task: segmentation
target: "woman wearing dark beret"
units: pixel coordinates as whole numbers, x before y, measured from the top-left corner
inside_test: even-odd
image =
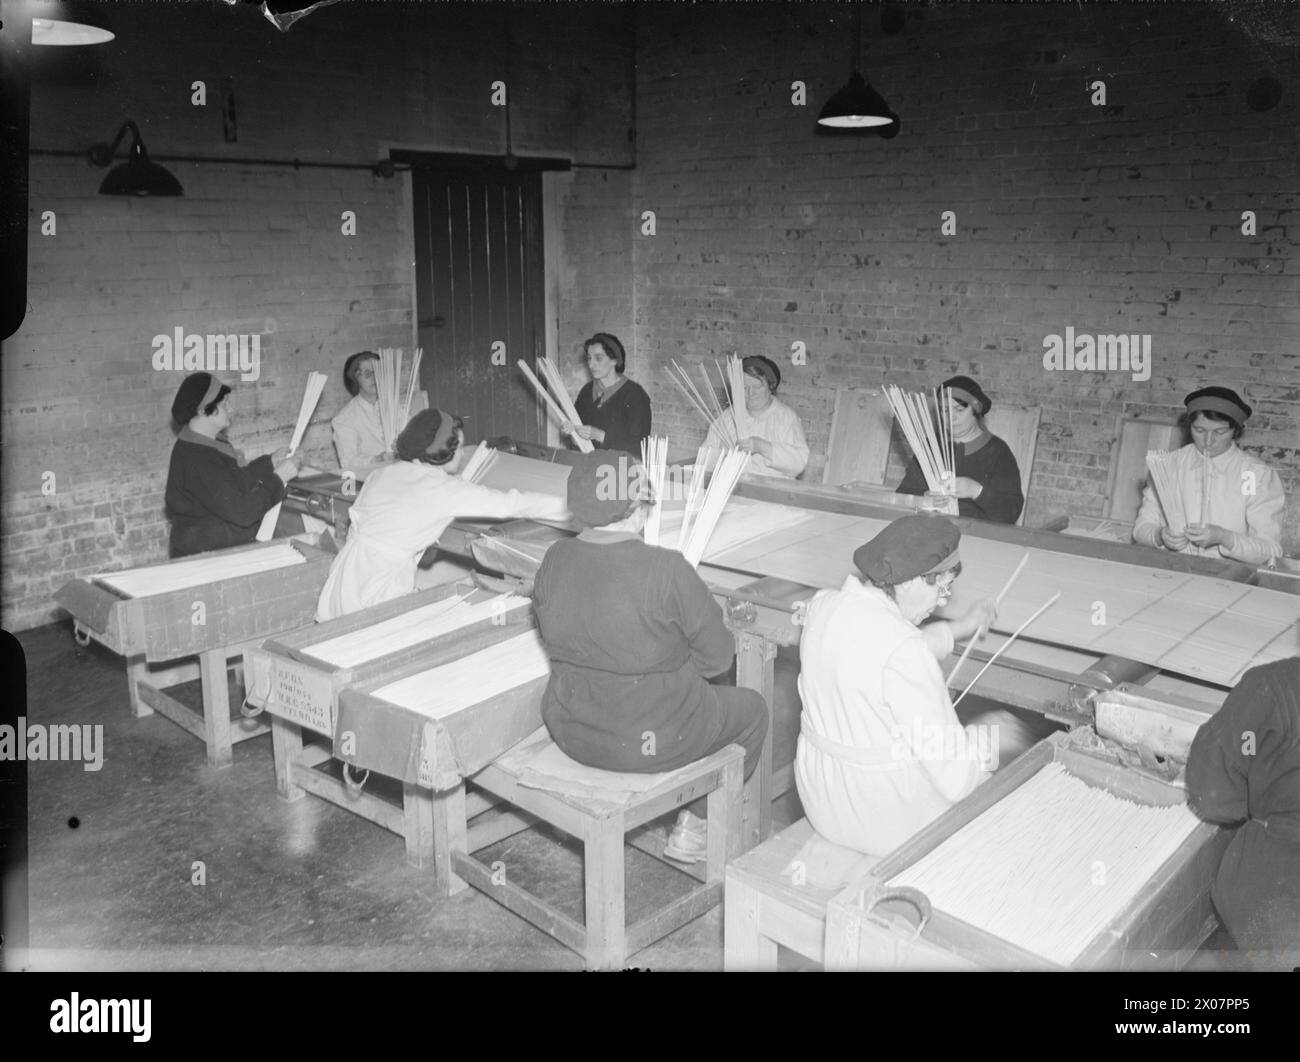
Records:
[[[735,445],[752,455],[746,471],[757,474],[796,479],[807,466],[810,453],[798,414],[775,396],[781,381],[780,369],[770,358],[759,355],[746,357],[742,360],[748,433],[736,441],[727,416],[713,422],[706,440],[706,446],[713,448]]]
[[[284,498],[285,482],[298,474],[298,461],[289,457],[287,448],[249,462],[225,438],[234,417],[231,400],[231,388],[209,373],[194,373],[181,382],[172,406],[172,417],[181,429],[172,451],[165,493],[165,506],[171,521],[170,556],[175,558],[254,542],[264,514]]]
[[[1151,484],[1146,485],[1133,533],[1135,543],[1200,555],[1208,554],[1262,566],[1281,556],[1280,523],[1285,497],[1280,477],[1263,462],[1236,447],[1252,410],[1235,391],[1213,385],[1186,395],[1184,419],[1193,441],[1176,452],[1172,465],[1187,525],[1181,529],[1171,528]]]
[[[1007,444],[985,428],[984,419],[991,407],[991,399],[974,380],[966,376],[953,376],[941,385],[949,394],[955,456],[955,486],[960,516],[1014,525],[1025,505],[1018,463]],[[906,468],[904,476],[896,490],[899,494],[924,495],[928,487],[918,461],[913,457]]]
[[[559,541],[549,548],[535,579],[533,598],[539,633],[553,664],[541,714],[554,741],[565,754],[588,766],[620,772],[656,773],[678,769],[736,742],[746,748],[745,776],[757,767],[769,716],[762,695],[753,690],[719,685],[707,681],[729,670],[735,655],[735,642],[706,583],[678,551],[646,544],[641,533],[647,514],[636,487],[620,469],[619,453],[581,455],[567,479],[568,504],[574,521],[584,529],[577,538]],[[683,810],[665,853],[686,863],[704,859],[708,846],[702,819]]]
[[[625,376],[626,354],[619,340],[609,333],[598,333],[584,343],[584,356],[592,378],[580,391],[574,407],[582,422],[580,426],[565,425],[565,433],[589,440],[599,449],[612,449],[639,455],[642,443],[651,431],[651,403],[644,389]]]
[[[798,687],[803,709],[794,769],[800,800],[813,827],[831,842],[874,855],[886,854],[972,790],[993,768],[1000,750],[987,732],[961,726],[938,663],[951,654],[956,641],[971,637],[995,619],[994,602],[981,600],[961,616],[919,626],[946,603],[961,569],[958,526],[942,516],[916,515],[897,519],[853,554],[860,575],[849,574],[840,590],[820,590],[809,603],[802,628]]]
[[[456,517],[500,518],[518,516],[563,519],[566,513],[564,500],[553,495],[513,490],[503,492],[462,480],[456,473],[464,457],[464,434],[461,419],[436,409],[417,412],[397,439],[395,462],[379,466],[370,474],[351,508],[348,541],[335,559],[318,601],[317,620],[325,621],[414,592],[418,560]]]
[[[370,350],[353,353],[346,361],[343,370],[345,388],[352,397],[331,421],[334,443],[341,471],[351,471],[357,480],[364,480],[374,468],[391,460],[392,454],[386,450],[379,411],[376,375],[379,356]]]

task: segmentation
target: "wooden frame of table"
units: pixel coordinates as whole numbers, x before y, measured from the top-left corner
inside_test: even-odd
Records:
[[[133,599],[94,581],[77,578],[55,593],[55,600],[72,615],[78,641],[96,641],[126,658],[129,697],[133,714],[140,718],[157,712],[205,743],[207,763],[215,767],[228,767],[233,761],[233,745],[270,731],[264,722],[251,723],[237,714],[232,719],[227,673],[229,663],[269,636],[312,620],[333,556],[296,540],[291,545],[307,559],[305,563]],[[202,712],[196,712],[167,691],[199,678],[202,686]],[[218,550],[202,556],[223,556],[284,545],[281,541]],[[204,604],[202,624],[193,623],[195,604]]]
[[[1055,760],[1089,784],[1142,803],[1171,804],[1185,799],[1184,790],[1129,768],[1103,760],[1069,745],[1065,734],[1053,734],[941,815],[838,894],[828,907],[825,956],[828,969],[878,968],[886,957],[895,962],[903,949],[892,946],[899,931],[868,916],[871,902],[893,877],[926,855]],[[1153,968],[1174,970],[1184,965],[1217,924],[1210,897],[1211,884],[1232,831],[1200,822],[1150,878],[1149,887],[1117,914],[1070,966],[1077,970]],[[935,966],[936,953],[947,953],[956,963],[995,969],[1056,969],[1050,961],[936,908],[920,935],[924,945],[915,960],[928,969]]]

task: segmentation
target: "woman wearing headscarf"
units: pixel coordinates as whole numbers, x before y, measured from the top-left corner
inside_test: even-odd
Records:
[[[580,391],[575,402],[575,409],[582,422],[581,426],[565,425],[565,433],[590,440],[597,449],[611,449],[639,455],[642,442],[651,432],[651,406],[649,397],[642,387],[625,376],[626,354],[621,342],[609,333],[598,333],[584,343],[584,356],[592,378]]]
[[[1280,519],[1286,501],[1280,477],[1263,462],[1239,449],[1236,444],[1252,411],[1235,391],[1214,385],[1194,391],[1185,397],[1185,417],[1193,441],[1175,452],[1172,470],[1188,525],[1180,532],[1172,529],[1151,485],[1146,484],[1133,532],[1135,543],[1200,555],[1208,554],[1262,566],[1281,556]]]
[[[959,528],[944,516],[914,515],[894,521],[853,554],[860,576],[851,573],[839,590],[822,590],[809,602],[802,628],[798,687],[803,706],[794,774],[802,806],[816,831],[834,843],[879,856],[888,853],[973,789],[997,763],[998,745],[989,732],[960,725],[938,662],[951,654],[955,641],[971,637],[994,620],[994,603],[982,600],[961,617],[918,626],[946,601],[960,571]]]
[[[254,542],[264,514],[284,498],[285,482],[298,474],[298,461],[289,457],[287,448],[249,461],[227,441],[227,433],[234,418],[230,388],[208,372],[189,375],[179,387],[170,411],[180,430],[171,455],[165,493],[166,510],[171,520],[170,556],[174,558]]]
[[[985,428],[984,419],[991,407],[991,399],[974,380],[966,376],[953,376],[941,384],[940,397],[947,390],[952,421],[955,463],[955,484],[959,516],[1013,525],[1022,513],[1024,500],[1018,463],[1006,443]],[[902,494],[923,495],[929,490],[919,463],[914,456],[908,464],[903,478],[896,490]]]
[[[341,471],[352,473],[356,479],[364,480],[374,468],[391,460],[392,456],[385,445],[378,405],[378,391],[375,374],[379,358],[373,351],[361,351],[350,356],[345,363],[343,372],[345,388],[352,397],[331,421],[334,443]]]
[[[1217,712],[1201,725],[1191,745],[1186,771],[1187,800],[1196,813],[1209,822],[1238,827],[1221,860],[1212,894],[1214,905],[1231,938],[1239,949],[1270,953],[1290,966],[1300,962],[1300,658],[1290,657],[1248,670]]]
[[[743,358],[744,392],[750,434],[736,441],[727,414],[711,425],[705,445],[714,449],[735,445],[751,454],[747,472],[787,478],[797,478],[807,466],[810,453],[798,415],[787,405],[775,397],[781,381],[779,367],[763,355]]]
[[[333,563],[319,599],[316,619],[324,622],[413,592],[419,559],[457,517],[505,518],[514,517],[566,518],[564,500],[553,495],[513,490],[503,492],[465,481],[455,475],[464,457],[462,420],[434,408],[417,413],[396,440],[396,461],[377,468],[367,479],[350,510],[350,529],[347,541]]]
[[[569,476],[566,493],[573,520],[584,529],[577,538],[557,542],[548,550],[535,579],[533,598],[540,636],[553,662],[543,702],[543,719],[556,745],[571,758],[589,766],[620,772],[654,773],[678,769],[734,743],[745,747],[745,777],[757,766],[768,721],[766,704],[757,691],[712,685],[708,680],[730,670],[736,645],[709,588],[680,552],[646,544],[641,533],[647,512],[634,485],[610,489],[626,480],[621,454],[583,454]],[[692,863],[706,856],[704,821],[692,813],[681,813],[666,854]]]

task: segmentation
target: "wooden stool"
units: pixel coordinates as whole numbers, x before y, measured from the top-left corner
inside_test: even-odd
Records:
[[[824,967],[827,907],[843,888],[843,883],[812,884],[800,857],[807,843],[817,835],[805,817],[731,863],[726,869],[724,965],[726,970],[776,970],[779,944]],[[821,840],[823,850],[838,855],[845,865],[845,880],[873,865],[877,859]]]
[[[584,957],[588,968],[619,968],[628,957],[721,903],[726,862],[740,852],[744,750],[733,743],[717,753],[673,772],[649,775],[587,770],[582,783],[538,777],[533,766],[538,757],[555,747],[544,731],[527,740],[472,777],[475,785],[573,836],[584,843],[585,925],[577,923],[556,908],[509,881],[503,875],[455,845],[450,855],[458,876]],[[699,886],[633,925],[625,924],[625,835],[651,821],[707,795],[707,859]],[[669,863],[688,874],[686,865]],[[636,846],[657,854],[642,842]]]

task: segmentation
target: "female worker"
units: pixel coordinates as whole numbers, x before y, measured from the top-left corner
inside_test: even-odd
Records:
[[[955,459],[955,484],[959,516],[1013,525],[1019,518],[1024,502],[1018,463],[1007,444],[985,428],[984,419],[991,407],[991,400],[973,378],[955,375],[940,386],[948,391]],[[913,456],[906,469],[904,476],[896,490],[899,494],[924,495],[928,488],[918,460]]]
[[[1289,657],[1247,670],[1220,708],[1197,731],[1188,755],[1186,786],[1189,804],[1204,820],[1237,828],[1223,855],[1212,892],[1213,904],[1237,948],[1270,954],[1266,957],[1291,967],[1300,962],[1300,658]]]
[[[285,482],[298,474],[298,463],[284,450],[247,462],[225,437],[235,415],[230,402],[231,388],[209,373],[194,373],[182,381],[172,405],[172,415],[180,430],[172,452],[165,492],[165,507],[171,519],[170,556],[174,558],[253,542],[264,514],[284,498]]]
[[[1193,441],[1176,452],[1173,471],[1188,524],[1181,532],[1171,529],[1150,483],[1146,485],[1132,535],[1136,543],[1199,555],[1208,554],[1262,566],[1281,556],[1280,517],[1286,501],[1279,476],[1259,460],[1235,446],[1253,410],[1231,389],[1214,386],[1194,391],[1185,397],[1185,418]]]
[[[591,441],[597,449],[612,449],[639,455],[642,443],[651,431],[651,407],[649,398],[644,389],[624,376],[626,356],[623,346],[617,338],[607,333],[598,333],[584,343],[584,354],[592,379],[581,390],[575,402],[575,408],[582,426],[564,425],[565,432]]]
[[[612,771],[650,773],[674,770],[734,743],[744,746],[746,778],[757,764],[767,726],[767,710],[761,695],[753,690],[714,686],[707,679],[727,672],[734,658],[735,642],[707,585],[679,552],[646,544],[641,535],[646,513],[635,488],[609,489],[621,481],[619,454],[583,454],[568,478],[567,497],[573,520],[585,529],[577,538],[556,542],[548,551],[536,576],[533,597],[540,635],[553,664],[543,703],[543,719],[555,743],[569,756],[583,764]],[[683,811],[666,854],[692,863],[705,857],[704,821]]]
[[[379,411],[376,379],[377,355],[369,350],[352,354],[345,363],[343,371],[345,387],[352,398],[331,421],[334,443],[341,471],[352,473],[356,479],[364,480],[374,468],[391,460],[392,456],[385,445]]]
[[[737,440],[730,416],[726,413],[711,426],[705,445],[712,448],[736,445],[752,455],[747,472],[787,478],[797,478],[807,466],[810,452],[798,415],[788,406],[775,397],[781,378],[778,366],[765,356],[751,356],[743,358],[744,394],[748,427],[741,429],[742,437]]]
[[[378,467],[366,481],[350,511],[350,532],[346,543],[334,561],[318,602],[317,621],[329,620],[413,592],[418,562],[426,549],[438,539],[455,517],[499,518],[517,516],[565,519],[564,500],[552,495],[512,490],[503,492],[461,480],[455,474],[464,456],[461,419],[435,409],[417,412],[396,441],[396,462]]]
[[[832,842],[878,856],[890,851],[971,791],[997,763],[997,741],[986,731],[960,726],[938,662],[952,653],[954,641],[972,636],[995,618],[993,602],[979,602],[962,617],[917,628],[949,595],[960,569],[958,528],[944,516],[912,515],[895,521],[853,554],[862,578],[849,574],[840,590],[820,590],[806,610],[800,645],[802,669],[797,685],[804,706],[795,764],[796,783],[805,812],[816,831]]]

